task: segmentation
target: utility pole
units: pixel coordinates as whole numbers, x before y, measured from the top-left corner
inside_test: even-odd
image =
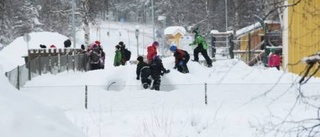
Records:
[[[225,19],[226,25],[225,23],[226,27],[225,25],[226,29],[225,27],[227,33],[228,30],[228,19],[227,18],[228,14],[227,11],[228,13],[227,6],[227,0],[225,0]]]
[[[73,48],[76,48],[76,38],[75,23],[75,9],[76,5],[75,0],[72,0],[72,28],[73,42]]]
[[[151,4],[152,8],[151,6],[152,10],[152,21],[153,31],[153,35],[152,33],[153,37],[153,41],[155,41],[155,28],[154,15],[155,17],[154,12],[154,0],[151,0]]]

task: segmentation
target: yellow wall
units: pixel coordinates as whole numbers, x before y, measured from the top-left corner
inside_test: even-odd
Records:
[[[261,41],[261,35],[263,35],[263,30],[261,29],[260,29],[250,32],[250,44],[250,48],[253,50],[255,46],[259,44]],[[249,35],[249,34],[244,34],[246,35],[241,36],[240,41],[241,39],[240,44],[240,49],[243,50],[248,50],[249,46],[248,48],[249,42],[248,43],[249,37],[248,39]]]
[[[176,44],[179,49],[180,45],[180,41],[182,36],[182,34],[178,33],[177,34],[173,36],[174,35],[169,35],[167,36],[169,44],[174,43]]]
[[[320,51],[320,0],[302,0],[296,5],[288,8],[288,28],[283,28],[288,30],[288,63],[291,64],[296,63],[304,57],[314,54]],[[292,66],[288,66],[288,71],[297,74],[299,74],[304,71],[306,65],[302,63],[298,65]],[[299,0],[288,0],[289,5],[297,2]],[[318,72],[316,76],[320,77],[320,72]]]
[[[263,39],[261,39],[261,36],[265,35],[264,34],[264,32],[261,27],[260,29],[254,30],[250,32],[250,41],[251,49],[257,48],[256,46],[260,44]],[[249,45],[248,40],[249,34],[244,34],[244,35],[240,37],[240,49],[243,50],[247,50],[248,48],[248,43]],[[280,25],[279,23],[276,23],[272,24],[266,24],[266,25],[269,31],[270,30],[280,30],[281,28],[280,29]],[[259,48],[258,48],[259,50],[261,49]]]

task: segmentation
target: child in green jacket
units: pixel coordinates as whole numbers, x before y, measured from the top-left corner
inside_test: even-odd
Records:
[[[115,48],[116,49],[115,52],[114,62],[114,66],[120,66],[121,64],[122,55],[120,50],[120,46],[118,45],[116,45]]]

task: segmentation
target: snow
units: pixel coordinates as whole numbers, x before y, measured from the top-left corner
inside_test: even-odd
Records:
[[[186,31],[184,27],[180,26],[171,26],[164,29],[164,34],[167,35],[175,35],[179,33],[182,35],[185,35],[186,33]]]
[[[238,30],[236,32],[235,36],[238,37],[251,31],[256,29],[261,28],[261,24],[258,22],[257,22],[253,24]]]
[[[27,56],[28,52],[28,49],[40,49],[39,45],[42,44],[46,45],[49,49],[50,45],[54,45],[58,48],[62,48],[64,47],[63,42],[68,39],[67,37],[57,33],[47,32],[34,32],[29,34],[30,38],[31,38],[29,42],[27,44],[27,42],[23,40],[23,37],[19,37],[14,40],[13,42],[8,45],[2,50],[0,52],[0,67],[2,66],[4,70],[5,71],[9,71],[18,66],[19,65],[20,66],[24,64],[25,63],[24,56]]]
[[[84,136],[80,129],[76,128],[59,109],[42,105],[38,103],[33,99],[29,97],[24,93],[17,91],[8,81],[4,75],[1,75],[0,78],[1,87],[0,96],[0,109],[1,113],[0,122],[0,136],[5,137],[68,137],[84,137]],[[3,70],[0,70],[1,73],[4,74]]]
[[[119,41],[123,41],[132,51],[132,60],[136,60],[137,50],[142,51],[152,41],[150,37],[145,37],[144,43],[141,37],[139,48],[135,45],[136,41],[134,31],[136,24],[120,24],[112,22],[102,25],[100,32],[101,36],[97,35],[97,29],[91,29],[91,40],[100,40],[107,55],[105,69],[85,72],[63,72],[57,75],[47,74],[34,78],[21,88],[20,92],[13,88],[4,76],[0,76],[2,88],[0,92],[0,106],[1,112],[0,136],[11,137],[44,137],[71,137],[76,136],[99,137],[103,136],[114,137],[124,137],[131,136],[144,137],[157,136],[210,137],[214,136],[223,137],[248,137],[263,136],[259,129],[263,123],[268,123],[272,116],[285,117],[294,103],[298,92],[296,83],[300,78],[299,76],[272,68],[256,67],[250,67],[238,59],[225,59],[214,62],[212,68],[208,68],[195,62],[190,61],[188,65],[190,74],[182,74],[173,69],[174,63],[174,57],[163,58],[164,66],[172,71],[162,77],[162,85],[160,91],[156,91],[142,88],[141,82],[135,79],[136,64],[131,64],[117,67],[113,67],[114,47]],[[21,56],[25,55],[26,45],[21,36],[0,52],[0,66],[6,68],[19,65]],[[43,33],[31,33],[30,47],[37,48],[39,44],[62,44],[66,37],[53,33],[47,32]],[[299,119],[316,115],[316,111],[312,108],[305,106],[300,102],[292,112],[290,119]],[[311,78],[300,90],[306,93],[319,94],[319,79]],[[88,101],[88,108],[85,110],[85,89],[87,89]],[[141,28],[147,30],[140,35],[150,35],[153,29]],[[61,36],[52,40],[52,35]],[[205,104],[205,93],[207,93],[207,104]],[[31,40],[49,40],[37,42]],[[111,36],[106,36],[108,30]],[[84,40],[79,39],[79,44]],[[83,34],[79,31],[78,36]],[[274,137],[272,134],[266,136]]]
[[[237,30],[235,35],[236,37],[240,37],[241,35],[246,34],[251,31],[261,28],[261,23],[257,22],[253,24],[246,27],[242,28],[238,30]],[[279,22],[270,20],[265,20],[264,23],[267,24],[279,24]]]

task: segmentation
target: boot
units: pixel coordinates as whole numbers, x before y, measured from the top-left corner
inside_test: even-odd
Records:
[[[143,83],[143,88],[146,89],[150,86],[146,83]]]

